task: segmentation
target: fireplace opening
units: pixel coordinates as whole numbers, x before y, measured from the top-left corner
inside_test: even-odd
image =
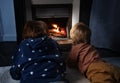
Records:
[[[49,36],[56,39],[62,39],[69,38],[69,30],[71,26],[69,25],[72,23],[69,23],[69,18],[67,17],[56,18],[52,17],[54,18],[36,18],[36,20],[41,20],[47,23],[49,31]]]

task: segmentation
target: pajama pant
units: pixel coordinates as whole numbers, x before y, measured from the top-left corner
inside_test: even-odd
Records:
[[[88,79],[88,81],[89,79],[91,83],[120,83],[120,67],[118,67],[108,63],[100,61],[96,61],[96,62],[91,63],[89,67],[88,68],[87,73],[86,71],[86,75]]]

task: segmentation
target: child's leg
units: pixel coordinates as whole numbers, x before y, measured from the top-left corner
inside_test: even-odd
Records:
[[[119,81],[120,75],[120,71],[119,73],[117,68],[116,70],[116,66],[111,65],[100,61],[99,62],[95,62],[91,64],[88,68],[87,72],[86,73],[87,78],[92,82],[90,83],[120,83]]]
[[[112,76],[106,73],[102,73],[98,72],[99,73],[96,73],[89,77],[87,78],[89,79],[91,83],[116,83],[114,79],[115,78],[110,77]]]

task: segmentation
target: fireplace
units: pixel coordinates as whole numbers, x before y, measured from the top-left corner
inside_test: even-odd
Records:
[[[49,36],[53,38],[54,39],[58,40],[69,39],[69,33],[71,26],[72,22],[71,24],[72,20],[71,22],[72,10],[72,6],[71,4],[57,5],[53,4],[55,5],[32,5],[32,19],[40,21],[38,20],[41,20],[47,23],[48,24],[49,32]]]

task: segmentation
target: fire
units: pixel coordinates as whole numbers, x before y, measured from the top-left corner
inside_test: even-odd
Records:
[[[56,28],[59,26],[56,24],[52,24],[53,27]]]
[[[66,36],[66,32],[64,28],[62,28],[56,24],[52,24],[53,29],[49,30],[51,34],[52,32],[54,35],[55,36]]]
[[[56,24],[52,24],[53,28],[54,27],[53,31],[57,33],[61,32],[60,27]]]

